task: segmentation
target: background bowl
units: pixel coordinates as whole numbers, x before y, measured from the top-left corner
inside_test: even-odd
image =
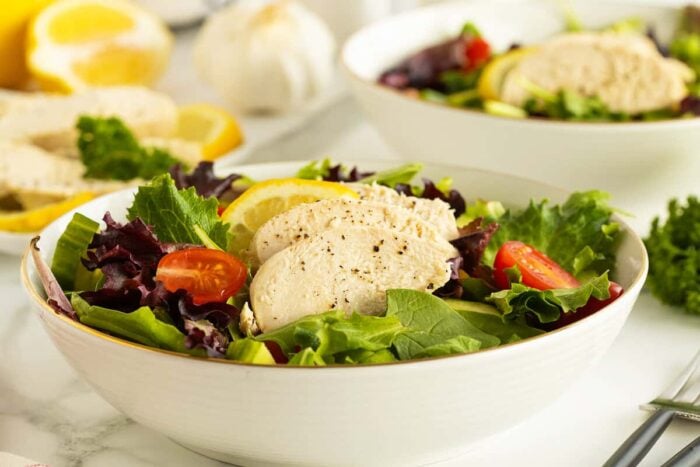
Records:
[[[218,360],[196,358],[141,346],[107,335],[55,314],[46,304],[33,262],[25,256],[22,266],[23,283],[51,339],[81,376],[107,401],[133,419],[206,456],[244,465],[287,463],[310,465],[420,465],[456,456],[488,437],[508,428],[546,407],[604,354],[620,330],[641,289],[647,272],[647,257],[640,238],[623,224],[624,238],[619,248],[615,279],[625,287],[625,293],[611,305],[593,315],[560,330],[525,341],[473,354],[394,364],[326,368],[253,366]],[[567,192],[532,181],[483,171],[433,166],[426,168],[425,175],[436,179],[450,173],[456,186],[471,198],[499,199],[508,205],[523,205],[532,197],[563,201]],[[109,209],[118,220],[132,200],[131,190],[105,196],[78,208],[81,213],[98,220]],[[241,166],[237,171],[258,179],[291,176],[304,162]],[[58,219],[43,232],[40,244],[42,257],[50,261],[55,244],[73,213]],[[362,169],[375,170],[391,167],[391,163],[357,162]]]
[[[382,72],[417,50],[455,36],[466,21],[474,22],[497,52],[505,50],[513,43],[524,44],[537,43],[565,29],[561,2],[542,0],[478,0],[443,4],[410,11],[375,23],[358,32],[347,41],[342,52],[342,61],[354,94],[384,139],[406,158],[477,167],[524,175],[576,189],[598,187],[621,195],[630,190],[636,191],[625,199],[648,198],[658,180],[673,181],[671,174],[700,168],[695,155],[700,145],[700,118],[654,122],[614,123],[580,123],[497,117],[477,111],[453,108],[408,97],[392,89],[376,84],[376,80]],[[679,7],[659,7],[636,3],[589,0],[566,1],[587,27],[601,27],[623,18],[638,17],[652,24],[662,41],[670,39],[678,17]]]

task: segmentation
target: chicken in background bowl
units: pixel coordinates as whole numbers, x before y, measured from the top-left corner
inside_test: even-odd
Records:
[[[539,43],[513,43],[503,52],[493,52],[488,38],[483,36],[475,23],[467,22],[455,38],[423,49],[382,73],[377,82],[429,101],[452,106],[479,109],[494,115],[516,118],[530,117],[577,121],[615,122],[626,121],[648,121],[695,116],[700,110],[696,70],[700,65],[700,8],[688,6],[679,11],[679,25],[670,43],[662,44],[657,37],[653,25],[638,18],[626,18],[599,29],[586,31],[571,12],[567,20],[566,30]]]
[[[134,420],[208,456],[241,465],[277,463],[315,465],[394,465],[425,464],[457,456],[487,437],[504,430],[541,411],[602,357],[623,325],[641,289],[648,266],[642,240],[616,217],[623,235],[616,250],[615,278],[626,290],[615,302],[582,320],[541,336],[471,354],[393,364],[321,367],[256,365],[193,357],[140,345],[104,334],[55,312],[45,301],[37,271],[28,257],[23,263],[23,282],[49,335],[68,360],[102,397]],[[524,207],[530,198],[548,198],[553,203],[563,203],[569,194],[547,185],[507,175],[451,167],[427,166],[421,174],[436,181],[449,172],[455,187],[471,199],[500,199],[506,207]],[[122,212],[132,203],[133,192],[120,192],[96,200],[80,208],[82,215],[98,219],[105,211]],[[281,178],[295,175],[307,163],[275,163],[234,168],[254,179]],[[50,262],[58,239],[72,218],[71,212],[42,232],[41,257]],[[363,161],[347,163],[371,171],[391,169],[392,164]]]

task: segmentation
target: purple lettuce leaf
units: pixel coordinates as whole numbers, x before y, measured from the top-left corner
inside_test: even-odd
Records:
[[[346,171],[341,164],[337,164],[328,168],[328,173],[322,176],[323,181],[342,182],[356,182],[374,174],[374,172],[360,172],[357,167],[353,167],[350,171]]]
[[[477,218],[459,230],[460,236],[450,242],[459,252],[462,259],[462,269],[469,275],[474,276],[479,268],[485,251],[492,237],[499,228],[499,224],[495,223],[491,223],[486,226],[482,226],[483,218]]]
[[[151,228],[138,218],[123,225],[113,220],[110,214],[106,213],[103,219],[106,225],[105,229],[94,236],[87,253],[87,258],[83,258],[83,265],[90,271],[100,268],[104,276],[103,288],[107,289],[136,288],[143,284],[150,289],[155,286],[155,275],[158,263],[162,257],[173,249],[159,242]]]
[[[466,41],[465,37],[461,33],[458,37],[422,50],[382,74],[379,78],[379,83],[396,89],[436,87],[440,85],[439,77],[442,73],[449,70],[460,69],[464,66]]]
[[[450,260],[451,272],[450,280],[442,287],[436,291],[436,295],[443,297],[461,298],[464,293],[464,288],[459,273],[460,269],[465,271],[470,277],[483,280],[486,285],[493,283],[491,270],[481,263],[485,251],[492,237],[499,228],[498,224],[492,223],[482,227],[483,218],[478,218],[459,230],[460,237],[450,242],[459,252],[460,256]]]
[[[223,332],[207,320],[198,320],[184,319],[185,344],[189,349],[197,348],[201,348],[205,349],[209,357],[224,358],[229,342],[229,338],[225,330]]]
[[[683,99],[680,104],[680,111],[682,115],[688,113],[696,116],[700,116],[700,97],[690,94]]]
[[[39,277],[47,296],[47,302],[57,313],[66,315],[72,319],[77,320],[77,315],[71,304],[50,268],[40,255],[40,251],[37,245],[40,238],[37,236],[32,239],[30,245],[31,254]]]
[[[193,186],[198,195],[205,197],[212,197],[220,198],[228,192],[233,190],[233,182],[243,177],[238,174],[231,174],[223,178],[219,178],[214,174],[212,162],[200,162],[190,174],[185,173],[183,168],[179,163],[170,168],[169,172],[174,181],[177,189],[185,189]]]
[[[439,199],[449,204],[454,211],[455,217],[457,217],[464,213],[466,209],[466,203],[463,197],[458,190],[452,189],[446,194],[439,190],[434,182],[425,178],[423,179],[424,189],[419,197],[429,199]],[[400,183],[395,186],[396,191],[407,196],[415,196],[411,184]]]

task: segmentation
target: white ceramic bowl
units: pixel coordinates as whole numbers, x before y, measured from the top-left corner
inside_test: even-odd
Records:
[[[564,29],[561,2],[546,0],[478,0],[441,4],[415,10],[377,22],[358,32],[347,41],[342,52],[343,66],[349,78],[353,93],[385,140],[404,156],[410,159],[477,167],[523,175],[573,188],[598,187],[617,193],[631,186],[643,186],[658,173],[674,168],[685,171],[700,147],[700,118],[654,122],[616,123],[576,123],[528,119],[518,120],[494,116],[478,111],[452,108],[408,97],[392,89],[376,84],[376,80],[382,72],[416,51],[454,36],[466,20],[474,22],[497,51],[504,50],[513,43],[537,43]],[[622,18],[639,17],[654,25],[661,40],[669,39],[677,20],[679,8],[652,6],[640,3],[594,0],[571,0],[564,3],[571,5],[586,27],[602,27]],[[649,196],[649,190],[640,190],[640,196]]]
[[[640,238],[623,224],[624,238],[619,249],[615,279],[625,287],[625,293],[614,303],[591,316],[562,329],[532,339],[473,354],[383,365],[321,368],[253,366],[220,360],[205,360],[150,348],[112,337],[55,314],[44,302],[44,296],[32,261],[25,257],[22,267],[23,283],[51,339],[82,377],[107,401],[136,421],[210,457],[245,465],[286,463],[307,465],[388,466],[419,465],[457,456],[485,438],[509,428],[550,404],[605,353],[622,327],[642,287],[647,271],[646,253]],[[523,205],[532,197],[561,201],[567,196],[564,191],[524,179],[482,171],[429,166],[425,176],[437,178],[448,173],[467,196],[501,200],[508,205]],[[81,212],[96,220],[108,209],[117,217],[131,201],[131,191],[104,196],[79,208]],[[259,179],[292,175],[302,163],[241,166],[238,171]],[[49,261],[57,239],[73,214],[68,214],[45,229],[40,242],[41,254]],[[360,168],[374,170],[391,167],[392,163],[358,162]]]

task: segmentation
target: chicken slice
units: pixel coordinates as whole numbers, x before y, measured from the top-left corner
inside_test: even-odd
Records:
[[[401,194],[390,188],[376,184],[369,184],[353,183],[348,185],[360,195],[360,199],[370,201],[384,203],[402,207],[410,211],[430,225],[448,240],[453,240],[459,236],[454,213],[448,204],[441,200],[437,199],[433,200],[408,196]]]
[[[687,94],[686,83],[693,80],[695,74],[686,65],[676,60],[663,57],[650,40],[640,35],[605,33],[574,33],[558,36],[541,45],[532,53],[527,55],[506,75],[501,92],[501,100],[512,105],[522,106],[531,95],[522,84],[525,79],[548,91],[570,90],[589,97],[598,96],[611,111],[633,114],[670,107],[679,103]]]
[[[261,264],[278,252],[304,239],[329,229],[362,226],[370,226],[407,234],[441,244],[446,248],[446,240],[429,224],[405,208],[372,201],[339,198],[322,200],[317,202],[301,204],[270,219],[256,232],[251,244],[252,252]],[[453,256],[457,256],[458,252],[454,250]]]
[[[120,118],[137,137],[171,137],[175,131],[177,123],[177,109],[171,98],[164,94],[139,87],[111,87],[90,90],[66,96],[40,93],[32,94],[17,92],[4,92],[0,94],[0,139],[23,141],[36,145],[49,151],[67,154],[76,154],[75,145],[77,134],[75,126],[79,116],[84,115],[108,117],[113,116]]]
[[[115,181],[89,180],[81,178],[85,170],[80,160],[64,158],[27,144],[22,144],[0,140],[0,196],[12,196],[21,204],[24,209],[30,209],[52,202],[56,202],[84,191],[88,191],[98,194],[110,192],[129,186],[127,183]]]
[[[364,226],[332,229],[309,237],[277,253],[262,265],[253,279],[250,289],[251,304],[256,323],[263,332],[269,332],[307,315],[322,313],[334,309],[376,315],[383,313],[386,307],[386,290],[405,287],[430,293],[445,284],[450,279],[450,267],[447,261],[452,257],[453,249],[448,242],[440,243],[379,227]]]

